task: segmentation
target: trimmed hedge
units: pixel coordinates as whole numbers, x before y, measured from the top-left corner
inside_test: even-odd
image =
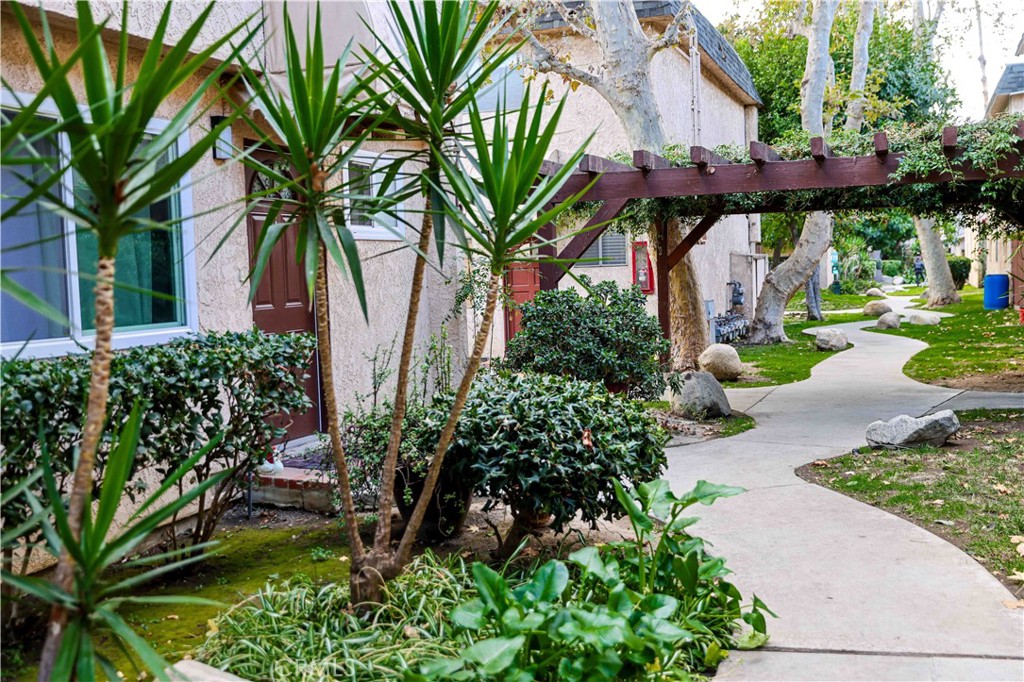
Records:
[[[247,473],[268,454],[271,440],[284,434],[284,429],[269,423],[268,417],[302,412],[312,406],[304,390],[305,371],[315,349],[315,337],[303,334],[266,335],[256,329],[245,333],[227,332],[185,337],[160,346],[136,347],[113,355],[108,409],[109,423],[97,457],[97,483],[101,480],[113,433],[122,425],[137,400],[144,406],[139,449],[132,476],[147,468],[164,477],[223,430],[223,441],[196,465],[189,483],[197,482],[228,466]],[[44,448],[48,451],[59,485],[69,478],[83,420],[91,354],[83,353],[48,359],[18,359],[2,361],[0,395],[3,405],[0,439],[4,452],[1,482],[5,490],[37,468]],[[234,476],[209,494],[193,530],[192,544],[208,540],[237,489]],[[27,515],[28,507],[11,504],[3,508],[3,528],[15,527]],[[41,500],[44,496],[41,487],[36,487]]]
[[[963,288],[969,277],[972,266],[972,261],[970,257],[946,256],[955,285],[958,290]]]

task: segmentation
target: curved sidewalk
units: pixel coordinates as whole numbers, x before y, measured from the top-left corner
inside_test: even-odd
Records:
[[[863,445],[866,424],[903,413],[921,416],[965,392],[917,383],[901,373],[906,360],[927,345],[911,338],[860,331],[866,322],[842,324],[854,347],[816,365],[809,380],[772,388],[739,389],[728,391],[733,406],[757,418],[758,427],[734,437],[670,449],[668,475],[675,490],[687,490],[699,479],[745,487],[749,492],[698,510],[703,519],[696,529],[736,574],[736,583],[745,594],[757,593],[780,617],[769,621],[770,645],[756,652],[735,652],[719,667],[718,680],[1024,680],[1024,609],[1011,610],[1002,603],[1013,595],[971,557],[931,533],[900,518],[796,477],[793,469],[815,459],[834,456]],[[902,312],[910,299],[890,298],[893,308]],[[1014,406],[1017,397],[1004,395],[995,407]]]

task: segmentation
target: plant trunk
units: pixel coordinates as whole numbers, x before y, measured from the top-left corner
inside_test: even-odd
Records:
[[[946,256],[946,250],[941,237],[934,227],[935,221],[914,216],[914,222],[928,279],[928,296],[927,307],[938,307],[960,302],[960,297],[957,291]]]
[[[491,329],[502,278],[500,274],[491,273],[484,315],[480,328],[477,330],[472,354],[458,388],[453,406],[437,443],[422,492],[403,534],[394,558],[395,565],[399,567],[407,562],[438,480],[446,453],[455,431],[460,416],[468,397],[472,383],[478,371]]]
[[[382,475],[378,506],[378,518],[372,554],[382,560],[390,560],[391,519],[394,502],[394,484],[407,404],[408,380],[412,362],[417,324],[426,266],[425,256],[428,252],[433,232],[430,194],[428,191],[418,244],[419,252],[415,262],[397,379],[397,384],[387,450],[382,469]],[[426,173],[432,176],[437,173],[432,161]]]
[[[762,292],[758,299],[754,318],[748,342],[752,344],[768,344],[788,341],[783,328],[783,316],[787,302],[812,274],[831,243],[832,220],[826,213],[815,212],[808,215],[802,232],[790,257],[767,275]]]
[[[671,363],[673,371],[686,371],[697,368],[697,358],[710,344],[710,334],[700,284],[697,276],[692,250],[670,271],[668,287],[671,339]],[[682,238],[679,220],[673,219],[668,222],[669,252]]]
[[[346,458],[341,440],[336,390],[333,378],[333,356],[330,329],[327,274],[327,256],[325,246],[322,241],[318,246],[319,254],[315,285],[315,304],[318,350],[324,407],[327,419],[327,429],[338,477],[338,485],[346,531],[350,548],[353,573],[357,572],[357,568],[365,558],[365,551],[359,534],[358,521],[355,510]]]
[[[97,265],[97,278],[95,288],[95,345],[91,363],[91,372],[87,403],[86,420],[67,511],[69,528],[74,539],[80,538],[85,504],[92,488],[95,459],[106,421],[112,351],[111,342],[114,325],[114,294],[115,256],[100,256]],[[41,657],[38,679],[42,682],[50,680],[69,614],[65,607],[53,606]],[[74,583],[74,562],[66,548],[61,552],[54,580],[59,589],[71,593]]]
[[[824,319],[821,309],[822,305],[820,279],[821,266],[819,261],[818,265],[814,269],[811,276],[805,285],[805,302],[807,310],[807,319],[811,321],[820,321]]]
[[[859,132],[863,126],[867,101],[864,91],[869,62],[869,44],[873,29],[877,0],[861,0],[857,26],[854,41],[854,50],[853,65],[851,74],[850,91],[852,98],[847,107],[846,129]]]

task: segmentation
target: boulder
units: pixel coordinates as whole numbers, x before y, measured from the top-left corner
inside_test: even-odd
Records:
[[[866,438],[869,445],[876,447],[906,447],[918,445],[926,445],[941,446],[950,437],[958,432],[960,428],[959,420],[952,410],[945,410],[919,418],[901,415],[887,421],[875,421],[867,427]]]
[[[844,350],[848,345],[848,337],[844,331],[837,329],[822,329],[817,332],[815,343],[818,350],[825,351],[837,351]]]
[[[901,318],[896,312],[889,312],[880,316],[876,324],[876,329],[899,329],[901,324]]]
[[[866,296],[885,297],[885,293],[880,289],[874,287],[867,290],[864,295]]]
[[[912,312],[908,318],[908,323],[916,325],[939,325],[941,321],[941,317],[935,313],[923,312]]]
[[[701,419],[731,416],[731,409],[727,398],[723,389],[716,378],[710,372],[702,371],[690,371],[682,375],[682,385],[678,393],[673,393],[672,398],[673,409],[691,419]]]
[[[903,277],[899,276],[894,276],[892,279],[892,284],[897,285],[901,285],[905,283],[905,281]]]
[[[736,379],[742,374],[743,368],[742,363],[736,350],[732,345],[717,343],[711,345],[701,353],[698,359],[698,364],[701,370],[711,373],[719,381],[731,381]]]
[[[892,310],[888,303],[882,300],[874,300],[868,302],[864,307],[863,314],[868,316],[879,317],[885,313],[892,312]]]

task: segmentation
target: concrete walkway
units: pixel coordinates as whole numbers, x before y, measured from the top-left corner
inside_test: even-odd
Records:
[[[700,479],[746,487],[749,492],[698,510],[703,519],[696,529],[728,563],[743,594],[757,593],[780,617],[769,621],[770,645],[756,652],[735,652],[721,665],[717,679],[732,680],[1024,680],[1024,610],[1007,608],[1011,593],[968,555],[931,533],[897,517],[795,477],[794,468],[816,459],[838,455],[863,445],[866,424],[903,413],[921,415],[941,406],[957,406],[956,399],[972,405],[970,393],[917,383],[901,373],[904,362],[927,345],[911,338],[860,331],[866,322],[840,324],[855,346],[817,365],[808,381],[777,387],[729,390],[730,403],[757,419],[758,427],[734,437],[670,449],[668,475],[676,491],[688,489]],[[993,407],[1024,406],[1024,395],[999,394],[974,400]],[[897,312],[909,306],[909,298],[890,298],[890,303]]]

